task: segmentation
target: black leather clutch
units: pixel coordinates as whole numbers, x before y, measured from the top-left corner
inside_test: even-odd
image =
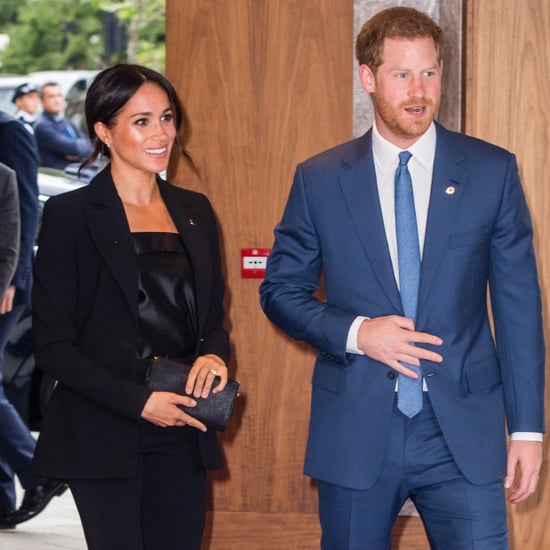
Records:
[[[198,398],[191,396],[198,404],[194,407],[178,406],[187,413],[202,422],[209,428],[219,431],[224,431],[232,414],[239,389],[239,382],[230,378],[225,388],[220,393],[210,393],[207,398]],[[188,374],[191,368],[189,365],[165,358],[157,357],[149,361],[144,384],[152,391],[165,391],[185,395],[185,388]],[[219,377],[216,377],[212,389],[219,383]]]

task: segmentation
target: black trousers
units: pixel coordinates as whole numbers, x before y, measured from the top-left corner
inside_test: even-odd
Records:
[[[206,473],[196,446],[192,445],[184,452],[173,453],[160,451],[149,451],[140,453],[140,466],[135,475],[126,478],[73,480],[68,481],[80,515],[89,550],[200,550],[206,510]]]

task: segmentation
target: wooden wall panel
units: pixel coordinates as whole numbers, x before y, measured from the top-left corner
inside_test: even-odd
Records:
[[[181,160],[174,157],[169,173],[172,182],[207,193],[213,204],[221,223],[228,287],[229,320],[234,351],[232,366],[242,385],[242,395],[234,421],[222,438],[229,468],[212,476],[212,508],[206,536],[211,548],[246,548],[283,549],[319,547],[316,494],[311,481],[302,474],[309,409],[310,380],[314,357],[312,351],[290,340],[271,325],[260,310],[258,290],[260,279],[241,279],[240,250],[244,247],[271,247],[274,226],[281,216],[297,162],[351,137],[352,111],[353,12],[351,0],[336,3],[332,0],[167,0],[167,75],[178,89],[191,121],[192,133],[188,145],[201,177],[195,177]]]
[[[521,2],[514,0],[491,2],[484,0],[468,0],[466,88],[466,132],[506,147],[517,154],[520,171],[533,218],[543,298],[546,341],[550,345],[549,294],[550,288],[550,172],[550,94],[550,3],[546,0],[532,0]],[[539,550],[550,547],[549,500],[550,483],[548,477],[548,438],[546,438],[544,465],[538,494],[525,503],[508,508],[512,548],[516,550]],[[547,426],[550,420],[547,412]]]

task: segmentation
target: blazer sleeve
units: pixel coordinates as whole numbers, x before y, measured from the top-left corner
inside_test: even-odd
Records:
[[[86,330],[87,339],[95,338],[99,347],[105,339],[101,334],[102,327],[96,322],[93,329],[85,328],[89,322],[86,312],[90,299],[108,305],[113,298],[109,296],[84,295],[87,288],[93,288],[94,282],[100,275],[94,265],[93,245],[88,235],[82,211],[77,202],[72,200],[71,193],[49,199],[45,205],[37,255],[35,263],[35,274],[32,297],[33,346],[37,365],[64,386],[114,413],[137,421],[150,394],[145,387],[119,374],[123,369],[117,364],[124,360],[122,354],[127,346],[126,361],[132,361],[135,356],[135,349],[125,344],[124,327],[113,337],[119,340],[118,348],[109,348],[112,353],[103,353],[113,356],[113,364],[107,365],[82,352],[79,346]]]
[[[320,300],[314,293],[318,290],[322,269],[322,259],[321,248],[314,219],[308,201],[308,192],[315,192],[307,184],[303,166],[299,164],[281,222],[275,227],[275,241],[267,263],[266,274],[260,288],[260,299],[263,310],[269,319],[295,339],[304,341],[342,365],[347,365],[346,344],[348,332],[356,314]]]
[[[14,172],[4,165],[0,165],[0,298],[3,296],[11,281],[17,265],[20,236],[20,227],[19,204],[16,178]]]
[[[510,155],[505,177],[505,182],[498,215],[491,242],[489,283],[497,349],[500,363],[505,399],[507,425],[509,432],[544,432],[545,345],[544,341],[541,300],[533,242],[533,233],[529,211],[521,185],[515,156]]]
[[[38,192],[37,178],[38,174],[38,162],[36,146],[33,137],[18,120],[13,119],[8,122],[0,125],[0,161],[15,171],[18,189],[21,227],[20,238],[19,260],[11,284],[22,290],[29,290],[32,282],[32,267],[33,253],[39,217]]]

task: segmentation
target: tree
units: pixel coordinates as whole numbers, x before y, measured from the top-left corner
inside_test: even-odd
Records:
[[[14,21],[13,9],[5,14],[11,22],[4,27],[10,38],[9,46],[0,54],[0,70],[5,73],[25,73],[41,70],[98,69],[118,61],[127,61],[140,63],[164,71],[165,13],[165,0],[116,0],[109,2],[102,0],[27,0],[19,3]],[[106,54],[105,45],[110,36],[105,33],[105,13],[115,14],[127,34],[127,50],[114,56]],[[0,4],[4,2],[13,8],[12,0],[0,0]]]

